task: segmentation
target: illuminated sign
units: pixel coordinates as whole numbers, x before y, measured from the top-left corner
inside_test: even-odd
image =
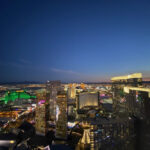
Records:
[[[101,97],[104,97],[106,95],[104,94],[100,94]]]
[[[45,103],[45,100],[41,100],[37,103],[40,105]]]

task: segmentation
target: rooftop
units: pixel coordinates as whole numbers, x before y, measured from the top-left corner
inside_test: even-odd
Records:
[[[123,76],[112,77],[111,80],[113,81],[120,80],[124,80],[136,78],[142,78],[142,73],[136,73],[132,74]]]

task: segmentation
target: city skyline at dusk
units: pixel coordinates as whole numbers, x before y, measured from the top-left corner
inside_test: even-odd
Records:
[[[150,1],[146,0],[123,0],[38,0],[2,0],[0,3],[0,74],[0,150],[87,150],[150,150],[150,47]]]
[[[1,42],[0,49],[0,67],[1,71],[0,78],[0,82],[27,81],[63,80],[62,82],[89,82],[108,81],[113,76],[133,73],[136,72],[142,72],[144,78],[150,77],[150,63],[149,59],[150,53],[150,8],[150,2],[145,0],[143,1],[121,1],[117,0],[87,1],[72,1],[68,0],[62,1],[27,1],[10,1],[5,0],[0,2],[0,9],[1,13],[0,17],[1,21],[0,30],[0,38]]]

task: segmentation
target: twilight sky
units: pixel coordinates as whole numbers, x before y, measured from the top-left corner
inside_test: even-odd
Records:
[[[42,81],[59,79],[63,81],[71,82],[76,81],[103,81],[107,80],[111,77],[121,75],[137,72],[142,72],[145,77],[150,77],[150,0],[89,0],[14,0],[1,0],[0,3],[0,82],[9,81]]]

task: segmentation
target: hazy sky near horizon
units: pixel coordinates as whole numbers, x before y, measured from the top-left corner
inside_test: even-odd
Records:
[[[40,81],[60,79],[60,80],[69,82],[72,81],[103,81],[107,80],[111,77],[121,75],[137,72],[142,72],[145,77],[150,77],[150,0],[66,0],[0,0],[0,42],[0,82],[8,81]]]

